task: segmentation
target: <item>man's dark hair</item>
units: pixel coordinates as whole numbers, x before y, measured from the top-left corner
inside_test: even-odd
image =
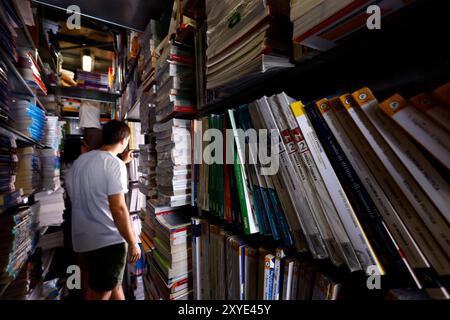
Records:
[[[131,133],[129,126],[123,122],[116,120],[112,120],[110,121],[104,125],[102,132],[103,142],[104,145],[113,145],[118,143],[123,139],[129,137]]]

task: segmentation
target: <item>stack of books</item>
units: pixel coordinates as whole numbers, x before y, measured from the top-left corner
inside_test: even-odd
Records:
[[[54,190],[58,189],[61,185],[60,176],[61,163],[60,158],[60,153],[58,149],[43,149],[39,150],[40,158],[42,173],[42,188],[45,190]]]
[[[15,139],[4,135],[0,135],[0,213],[18,204],[22,201],[23,190],[19,188],[17,190],[15,184],[16,178],[16,174],[18,167],[18,162],[19,160],[16,153],[17,147]]]
[[[17,61],[17,52],[15,39],[16,31],[15,29],[22,26],[19,18],[15,12],[11,3],[7,1],[0,1],[0,9],[5,14],[0,16],[0,25],[2,32],[0,35],[0,48],[2,52],[6,57],[10,61]]]
[[[190,298],[192,293],[191,278],[191,211],[189,207],[180,208],[158,207],[152,202],[150,202],[147,211],[147,222],[150,226],[151,230],[151,238],[154,248],[147,256],[147,264],[148,272],[144,278],[144,282],[147,294],[151,299],[156,300],[162,299],[167,300],[186,300]]]
[[[38,65],[32,51],[26,48],[20,48],[18,51],[19,58],[17,63],[19,72],[20,72],[24,79],[31,87],[35,88],[39,88],[44,94],[47,94],[47,90],[45,85],[42,80],[41,75],[41,70]]]
[[[0,115],[5,117],[6,118],[8,117],[9,111],[10,92],[8,86],[8,70],[6,65],[2,57],[0,57]]]
[[[139,174],[139,186],[140,192],[146,196],[151,199],[155,199],[157,196],[156,166],[157,165],[156,142],[154,136],[150,134],[150,143],[146,145],[141,145],[140,148],[139,164],[138,168]]]
[[[159,205],[173,207],[188,205],[191,201],[191,148],[190,125],[190,120],[173,119],[165,123],[155,125],[154,129],[156,140],[157,162],[156,174]]]
[[[64,194],[64,188],[60,188],[55,191],[43,191],[36,194],[34,198],[38,203],[40,208],[38,218],[40,228],[51,226],[59,226],[64,222],[63,215],[65,209]]]
[[[46,119],[44,130],[44,136],[42,142],[45,146],[52,148],[52,149],[59,150],[60,145],[62,140],[62,127],[64,123],[61,121],[59,121],[59,117],[55,116],[47,116]]]
[[[44,134],[44,128],[46,121],[46,116],[44,110],[40,109],[37,105],[33,103],[28,100],[22,99],[13,99],[11,103],[11,109],[10,111],[11,117],[14,121],[13,123],[13,127],[27,136],[39,142],[43,138]]]
[[[23,148],[18,148],[17,151],[18,161],[18,165],[15,184],[16,188],[23,189],[24,195],[29,195],[36,191],[41,189],[42,184],[41,171],[41,167],[40,158],[38,152],[35,148],[31,147],[25,147]]]
[[[108,92],[109,90],[109,85],[108,74],[104,73],[87,72],[82,70],[77,70],[77,75],[76,79],[77,83],[77,86],[84,89],[101,91]]]
[[[242,83],[269,71],[285,69],[293,66],[289,61],[291,54],[291,42],[292,26],[289,20],[289,0],[276,1],[256,0],[247,1],[244,6],[240,1],[219,2],[211,0],[206,0],[207,26],[207,47],[206,54],[207,60],[206,73],[208,90],[238,88]]]
[[[306,58],[317,53],[329,50],[349,39],[352,35],[365,28],[367,28],[367,24],[369,16],[367,10],[369,6],[376,4],[380,11],[380,18],[384,19],[390,15],[400,10],[417,2],[408,0],[393,1],[387,0],[380,1],[362,0],[343,0],[329,1],[315,0],[311,1],[291,0],[291,7],[290,18],[294,25],[293,38],[294,42],[302,45],[302,57]]]
[[[156,122],[162,122],[172,117],[195,113],[195,109],[194,85],[195,81],[193,68],[194,62],[193,51],[191,47],[185,44],[180,43],[173,40],[168,42],[167,40],[163,43],[161,56],[159,57],[156,75],[157,89],[155,105],[156,117]]]
[[[30,253],[34,250],[36,243],[35,239],[37,227],[37,211],[40,209],[34,205],[32,207],[17,209],[10,213],[0,215],[0,237],[3,239],[0,245],[0,286],[8,284],[17,277],[24,264],[27,260]]]

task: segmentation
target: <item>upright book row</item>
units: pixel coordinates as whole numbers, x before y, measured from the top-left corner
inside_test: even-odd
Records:
[[[194,120],[193,152],[195,163],[193,180],[194,202],[203,210],[208,211],[236,226],[246,235],[259,233],[301,253],[308,252],[316,259],[329,259],[335,266],[346,266],[350,272],[373,272],[394,280],[392,286],[424,289],[432,298],[448,298],[449,252],[449,222],[450,188],[448,182],[450,152],[448,119],[449,84],[435,90],[431,95],[424,93],[407,100],[397,94],[381,104],[367,87],[350,94],[315,101],[305,106],[283,93],[272,97],[264,97],[250,104],[199,120]],[[222,135],[213,135],[209,129]]]

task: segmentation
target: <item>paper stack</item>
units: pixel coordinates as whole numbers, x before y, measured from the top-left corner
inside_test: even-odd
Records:
[[[189,114],[193,114],[196,110],[194,101],[194,85],[195,81],[193,67],[194,61],[192,48],[188,46],[175,41],[165,42],[158,64],[156,78],[157,86],[156,109],[156,121],[161,122],[171,117]]]
[[[44,128],[46,120],[45,112],[34,104],[27,100],[23,99],[14,99],[11,101],[10,110],[11,118],[14,120],[13,127],[27,136],[37,141],[41,141],[43,137],[44,133]]]
[[[35,201],[38,201],[40,206],[39,221],[39,227],[41,228],[49,226],[55,226],[60,225],[64,222],[63,215],[65,208],[64,197],[63,199],[64,189],[60,188],[55,191],[46,191],[40,192],[35,195]]]
[[[156,138],[157,164],[156,172],[157,180],[159,205],[174,207],[188,205],[191,201],[191,147],[190,120],[173,119],[163,124],[156,124],[154,127]]]
[[[206,7],[207,23],[208,27],[207,34],[207,89],[234,88],[253,77],[257,77],[266,72],[288,68],[294,66],[289,62],[292,27],[289,21],[289,0],[252,0],[243,2],[239,0],[223,1],[206,0]]]
[[[16,189],[15,185],[16,177],[16,171],[18,167],[18,158],[16,154],[17,147],[15,139],[0,134],[0,213],[5,210],[16,205],[22,201],[23,189]]]
[[[139,164],[138,169],[140,174],[139,179],[139,188],[141,193],[142,193],[151,199],[155,199],[157,196],[156,168],[157,161],[156,146],[155,138],[153,134],[149,136],[150,138],[150,144],[146,145],[141,145],[140,148]]]
[[[78,87],[85,89],[91,90],[95,90],[107,92],[109,91],[108,82],[108,74],[104,73],[85,72],[81,70],[77,70],[77,81]]]

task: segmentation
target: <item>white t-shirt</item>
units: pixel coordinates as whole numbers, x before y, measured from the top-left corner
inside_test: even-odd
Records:
[[[80,113],[80,127],[83,128],[96,128],[100,129],[102,128],[100,122],[100,107],[98,103],[90,101],[83,101],[81,102]]]
[[[125,241],[119,232],[114,222],[112,214],[109,206],[108,196],[128,192],[127,183],[127,172],[125,163],[109,152],[105,151],[95,150],[82,155],[76,160],[66,176],[66,187],[72,203],[72,237],[73,247],[75,252],[85,252],[124,242]]]

